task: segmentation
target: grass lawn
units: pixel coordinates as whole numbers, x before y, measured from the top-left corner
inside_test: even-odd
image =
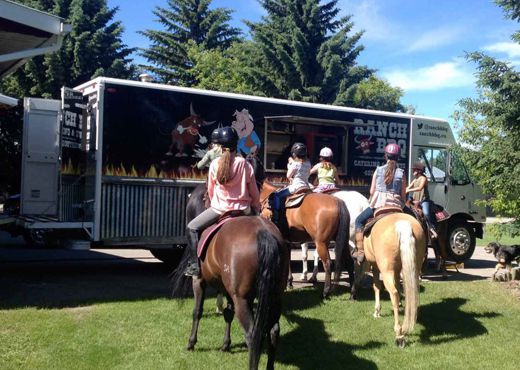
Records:
[[[508,235],[496,236],[493,232],[492,225],[486,225],[484,228],[484,239],[476,239],[477,246],[485,246],[491,242],[498,242],[507,245],[520,244],[520,236],[512,237]]]
[[[319,298],[321,289],[304,289],[285,292],[285,310],[281,324],[282,331],[276,365],[278,369],[494,369],[515,369],[518,365],[518,352],[514,350],[520,331],[520,303],[498,283],[483,280],[468,282],[422,282],[420,320],[405,349],[394,346],[393,323],[388,295],[383,303],[383,318],[372,319],[373,301],[371,288],[363,289],[359,302],[349,302],[346,293],[324,302]],[[194,352],[185,351],[191,324],[192,300],[178,301],[166,299],[156,299],[128,302],[98,303],[89,306],[49,309],[28,307],[20,308],[8,300],[0,303],[0,369],[247,369],[247,353],[241,329],[236,321],[233,325],[231,353],[220,353],[218,349],[223,338],[224,323],[222,317],[214,313],[214,298],[206,301],[206,311],[201,321],[199,340]],[[262,355],[261,369],[265,367],[266,356]]]

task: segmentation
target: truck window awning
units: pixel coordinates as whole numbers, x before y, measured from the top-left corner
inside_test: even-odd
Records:
[[[16,106],[18,103],[18,99],[14,98],[4,95],[0,94],[0,108],[5,107],[9,107]]]
[[[22,65],[29,59],[37,55],[54,52],[60,48],[64,35],[72,30],[70,25],[64,23],[62,18],[46,13],[6,0],[0,0],[0,79],[12,72]]]

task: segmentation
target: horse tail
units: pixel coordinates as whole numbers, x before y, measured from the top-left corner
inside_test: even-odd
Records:
[[[170,275],[171,284],[172,288],[172,298],[184,298],[193,296],[192,279],[191,277],[185,276],[185,271],[189,263],[190,257],[190,251],[188,250],[189,246],[186,246],[182,257],[177,267]]]
[[[402,329],[403,335],[413,330],[416,323],[419,303],[419,286],[416,267],[415,239],[413,235],[411,222],[402,220],[397,222],[395,227],[399,240],[402,269],[402,276],[404,284],[405,304],[405,314]]]
[[[347,208],[345,204],[341,199],[337,198],[336,201],[339,210],[338,225],[335,241],[335,275],[338,279],[343,269],[343,264],[346,258],[350,256],[349,248],[350,230],[350,216]],[[349,267],[349,276],[351,272]]]
[[[254,322],[250,333],[249,368],[258,368],[261,351],[262,341],[264,337],[275,323],[277,323],[281,314],[281,298],[283,292],[282,267],[282,259],[280,255],[280,242],[267,230],[264,229],[259,231],[257,236],[258,254],[258,269],[256,279],[258,303],[254,318]]]

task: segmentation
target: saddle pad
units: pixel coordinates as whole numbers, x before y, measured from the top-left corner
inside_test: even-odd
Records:
[[[402,209],[401,207],[393,206],[385,206],[387,207],[382,207],[378,209],[376,209],[374,213],[374,217],[376,218],[381,215],[385,214],[396,213],[402,213]]]
[[[341,189],[336,187],[334,188],[327,189],[323,191],[320,192],[323,194],[331,194],[341,190]]]
[[[302,202],[304,198],[307,194],[300,194],[292,196],[286,199],[285,208],[295,208],[299,206]]]
[[[207,246],[213,237],[216,233],[223,225],[235,217],[221,217],[217,223],[210,226],[203,231],[201,235],[199,243],[197,247],[197,253],[198,257],[202,259],[205,253]]]
[[[363,231],[364,236],[368,236],[370,233],[371,229],[377,221],[378,221],[384,217],[394,213],[402,213],[402,210],[391,212],[389,209],[388,212],[384,213],[377,213],[377,216],[370,218],[367,222]],[[399,209],[398,207],[384,207],[387,208],[394,208]]]

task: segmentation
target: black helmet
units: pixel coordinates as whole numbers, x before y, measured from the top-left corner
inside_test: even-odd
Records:
[[[295,142],[291,148],[291,154],[298,157],[302,158],[307,156],[307,149],[306,145],[300,142]]]
[[[214,129],[211,134],[211,142],[214,143],[218,143],[219,137],[219,128],[215,129]]]
[[[233,128],[229,126],[225,127],[223,127],[218,129],[218,137],[216,142],[224,147],[224,148],[233,149],[237,147],[238,137],[237,131]]]

